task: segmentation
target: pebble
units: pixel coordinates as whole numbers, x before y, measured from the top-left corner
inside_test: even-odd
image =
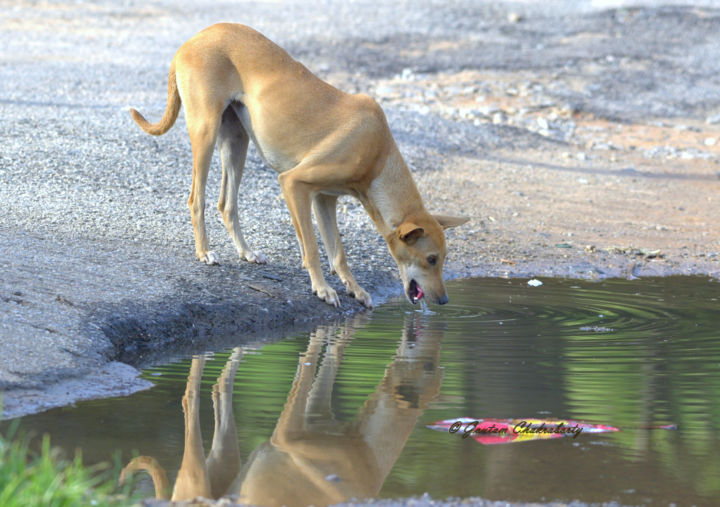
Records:
[[[479,113],[485,116],[491,116],[495,113],[500,112],[500,111],[497,107],[493,106],[479,106],[477,110]]]
[[[377,87],[375,91],[377,95],[382,96],[389,96],[394,95],[395,91],[393,87],[385,85],[382,85]]]
[[[712,137],[709,137],[704,139],[704,145],[709,147],[713,146],[717,143],[717,139]]]

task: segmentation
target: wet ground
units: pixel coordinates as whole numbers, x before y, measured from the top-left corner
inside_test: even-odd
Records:
[[[87,462],[107,461],[115,449],[121,450],[123,462],[151,468],[157,484],[140,471],[138,488],[152,498],[156,487],[175,488],[177,498],[203,496],[197,465],[209,455],[208,476],[213,485],[243,502],[267,505],[325,505],[354,497],[387,499],[427,495],[433,498],[480,497],[488,501],[618,503],[624,505],[716,505],[720,498],[717,413],[720,384],[720,344],[718,282],[702,277],[671,277],[599,282],[545,279],[535,288],[525,280],[479,279],[452,283],[449,290],[454,303],[435,312],[409,311],[402,301],[393,301],[370,315],[357,316],[263,345],[243,342],[142,372],[156,387],[124,398],[91,401],[22,418],[21,427],[36,433],[50,432],[53,442],[70,452],[80,447]],[[462,418],[572,419],[619,428],[617,432],[494,444],[427,428],[435,421]],[[676,424],[677,430],[650,428]]]
[[[223,265],[212,269],[195,262],[186,200],[190,182],[190,150],[182,119],[166,136],[156,139],[141,133],[126,111],[131,104],[155,119],[164,110],[167,68],[179,43],[216,21],[239,21],[260,29],[322,77],[348,91],[370,92],[380,101],[431,211],[470,215],[470,224],[449,234],[449,275],[568,276],[593,279],[675,274],[716,274],[720,271],[718,205],[720,88],[718,11],[705,1],[702,6],[632,8],[625,2],[456,2],[440,5],[433,2],[254,2],[250,4],[147,1],[75,3],[53,2],[2,2],[0,74],[0,203],[0,380],[7,417],[86,398],[132,391],[146,386],[124,362],[138,365],[180,350],[203,350],[209,340],[242,334],[249,340],[281,336],[285,330],[354,313],[361,309],[345,296],[340,311],[321,304],[309,293],[307,276],[302,272],[292,227],[274,176],[251,150],[241,194],[241,218],[250,243],[269,257],[270,265],[258,268],[239,261],[213,211],[209,210],[209,235]],[[400,288],[385,246],[357,204],[347,200],[340,215],[340,226],[356,277],[380,301]],[[210,176],[208,202],[216,197],[220,168],[215,164]]]

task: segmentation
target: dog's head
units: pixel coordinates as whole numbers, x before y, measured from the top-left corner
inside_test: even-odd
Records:
[[[445,304],[449,301],[443,280],[442,269],[446,254],[446,249],[444,229],[457,226],[466,222],[469,218],[435,215],[416,216],[407,219],[397,227],[388,242],[390,250],[398,266],[406,296],[411,303],[415,304],[423,298],[432,303]]]

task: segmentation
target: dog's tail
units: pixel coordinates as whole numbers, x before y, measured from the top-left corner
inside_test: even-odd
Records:
[[[128,474],[140,470],[146,470],[150,475],[153,481],[154,486],[157,499],[164,499],[169,500],[171,496],[170,485],[165,471],[159,463],[153,458],[149,456],[138,456],[130,461],[126,467],[121,472],[118,482],[122,485],[126,482]]]
[[[177,118],[181,104],[181,99],[178,91],[175,73],[175,64],[173,60],[170,69],[168,79],[168,85],[167,104],[163,116],[159,122],[152,124],[147,121],[141,113],[134,109],[129,110],[134,121],[147,133],[156,136],[164,134],[173,126]]]

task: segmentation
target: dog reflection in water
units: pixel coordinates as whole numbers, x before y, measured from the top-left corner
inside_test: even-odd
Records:
[[[131,471],[146,470],[152,477],[157,497],[184,500],[200,497],[215,498],[231,495],[240,503],[259,505],[327,505],[353,498],[368,498],[376,496],[399,456],[422,411],[437,394],[441,383],[441,374],[438,365],[442,329],[420,328],[421,315],[413,314],[406,319],[400,344],[380,383],[363,406],[354,421],[342,422],[335,419],[331,405],[333,386],[346,349],[352,340],[354,331],[362,322],[360,316],[342,325],[321,327],[311,335],[306,353],[300,356],[295,378],[285,406],[269,441],[261,445],[242,464],[240,455],[232,407],[232,394],[235,374],[242,355],[241,349],[235,348],[212,390],[215,427],[210,454],[205,458],[199,419],[199,393],[205,358],[193,357],[186,390],[182,402],[185,418],[185,435],[183,460],[172,492],[165,472],[155,459],[145,456],[136,457],[123,470],[121,480]]]

